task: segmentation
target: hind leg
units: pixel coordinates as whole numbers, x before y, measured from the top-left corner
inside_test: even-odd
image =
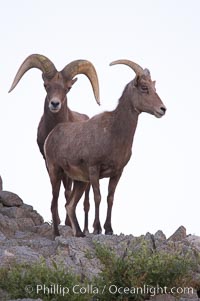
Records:
[[[65,196],[66,202],[65,207],[69,203],[70,195],[72,191],[72,180],[64,173],[62,177],[62,181],[65,189]],[[71,227],[71,223],[68,215],[66,212],[65,226],[66,225]]]
[[[84,237],[84,235],[80,228],[76,215],[76,207],[86,188],[87,184],[88,183],[78,181],[74,181],[74,184],[72,192],[70,196],[68,204],[66,204],[66,208],[72,227],[74,234],[74,236],[79,237]]]

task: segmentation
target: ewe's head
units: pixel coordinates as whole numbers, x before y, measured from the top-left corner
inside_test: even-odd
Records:
[[[88,78],[92,86],[95,98],[99,105],[99,86],[97,74],[95,69],[91,62],[84,60],[76,60],[70,63],[64,67],[62,71],[58,72],[53,63],[46,57],[42,55],[36,54],[32,54],[26,58],[20,67],[16,75],[12,85],[9,91],[10,92],[14,89],[22,77],[29,69],[33,68],[37,68],[41,70],[45,88],[47,93],[47,99],[49,106],[50,111],[54,113],[59,112],[65,102],[66,98],[65,97],[77,79],[73,77],[79,74],[85,74]]]
[[[138,113],[145,112],[152,114],[157,117],[161,117],[165,114],[166,110],[166,108],[162,102],[160,98],[156,92],[155,85],[155,81],[152,81],[151,78],[149,70],[141,68],[139,65],[131,61],[127,60],[118,60],[113,62],[109,65],[122,64],[124,64],[130,67],[136,74],[136,76],[134,80],[129,83],[127,87],[129,95],[131,99],[134,110],[138,112]]]

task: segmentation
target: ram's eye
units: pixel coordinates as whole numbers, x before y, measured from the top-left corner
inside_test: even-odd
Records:
[[[142,92],[148,93],[148,87],[144,85],[141,85],[141,88]]]

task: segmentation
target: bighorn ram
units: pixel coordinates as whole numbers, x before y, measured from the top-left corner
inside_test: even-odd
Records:
[[[113,204],[115,190],[124,168],[131,156],[131,150],[134,136],[138,121],[138,117],[141,112],[146,112],[161,118],[165,114],[166,108],[162,102],[155,89],[155,83],[151,79],[150,73],[148,69],[143,70],[140,66],[133,62],[128,60],[119,60],[111,63],[111,65],[120,64],[124,64],[135,70],[136,76],[131,82],[127,84],[115,110],[99,114],[85,122],[69,123],[58,124],[51,132],[47,138],[44,147],[47,166],[52,185],[52,189],[53,195],[52,204],[57,203],[61,178],[61,175],[64,171],[70,178],[74,180],[74,184],[69,203],[66,206],[67,212],[69,216],[75,236],[83,236],[76,217],[76,206],[84,191],[89,181],[93,188],[95,203],[95,208],[94,233],[101,233],[101,227],[99,217],[99,207],[101,199],[99,184],[99,179],[109,177],[108,195],[107,198],[108,205],[106,221],[104,225],[105,230],[105,234],[113,234],[111,223],[111,212]],[[53,214],[53,221],[55,229],[59,226],[56,214]]]
[[[13,90],[25,73],[32,68],[37,68],[41,70],[45,88],[47,93],[45,100],[43,117],[42,115],[38,128],[37,137],[37,142],[40,150],[45,160],[44,149],[44,143],[46,138],[50,132],[57,124],[68,121],[72,122],[83,121],[89,119],[88,115],[81,114],[70,110],[67,104],[67,99],[66,95],[69,91],[74,83],[76,82],[77,78],[73,78],[79,74],[83,74],[87,76],[91,83],[96,101],[99,105],[99,87],[97,73],[92,63],[86,60],[76,60],[70,63],[63,68],[62,71],[58,72],[53,63],[45,56],[38,54],[32,54],[26,58],[20,67],[15,77],[9,92]],[[89,190],[90,186],[89,184],[85,192],[84,208],[85,212],[85,226],[84,231],[88,232],[88,222],[89,200]],[[63,172],[62,177],[62,181],[65,188],[65,194],[66,200],[68,203],[72,182]],[[51,211],[57,216],[57,221],[59,220],[57,203],[52,203]],[[69,224],[70,221],[66,218],[66,224]],[[56,231],[54,231],[56,235],[60,234]]]

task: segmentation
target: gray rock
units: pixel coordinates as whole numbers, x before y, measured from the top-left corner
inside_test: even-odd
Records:
[[[131,235],[97,235],[89,234],[83,238],[79,238],[73,237],[73,232],[71,228],[66,226],[59,226],[59,230],[61,235],[54,240],[52,225],[44,222],[42,217],[30,205],[24,204],[20,198],[16,195],[8,192],[0,191],[0,267],[10,265],[13,263],[29,263],[40,262],[42,257],[50,267],[55,262],[62,265],[69,271],[73,272],[78,275],[91,279],[99,274],[103,268],[101,262],[96,258],[95,249],[96,245],[104,246],[110,249],[119,257],[124,257],[145,245],[150,252],[157,250],[157,252],[162,250],[173,253],[176,249],[180,250],[184,256],[189,251],[194,261],[200,250],[200,237],[186,235],[186,230],[182,225],[168,240],[161,230],[157,231],[154,235],[148,233],[139,237],[135,237]],[[183,296],[178,299],[170,295],[162,295],[151,297],[150,300],[155,301],[191,301],[197,300],[195,295],[193,299],[188,296]],[[197,271],[194,278],[199,280],[200,270],[197,266]],[[31,301],[34,299],[18,299],[18,301]],[[7,296],[0,300],[8,300]]]
[[[28,205],[23,204],[22,206],[17,206],[19,207],[13,206],[12,207],[2,206],[0,208],[0,213],[1,213],[8,216],[10,218],[23,218],[21,217],[27,218],[31,218],[34,222],[35,225],[39,225],[43,223],[43,218],[36,212],[38,211],[33,210],[33,207]]]
[[[34,227],[35,231],[39,236],[44,237],[51,239],[54,239],[53,230],[52,225],[51,225],[47,223],[43,223],[43,224],[36,226],[35,225],[35,229]]]
[[[5,241],[6,240],[6,236],[0,231],[0,241]]]
[[[44,222],[42,216],[38,214],[36,210],[33,210],[33,207],[29,205],[23,204],[22,200],[12,193],[8,192],[0,191],[0,227],[1,231],[5,236],[10,238],[18,231],[24,231],[24,232],[28,231],[36,232],[35,227],[43,224]]]
[[[0,213],[0,228],[2,233],[7,237],[8,237],[8,238],[13,236],[18,229],[19,231],[18,227],[18,224],[17,223],[14,219],[10,219],[9,217],[4,215]]]
[[[195,247],[196,250],[200,252],[200,237],[195,235],[189,235],[186,239],[191,246]]]
[[[41,225],[45,222],[44,221],[41,215],[36,212],[38,211],[33,210],[33,211],[29,213],[29,216],[33,221],[35,225],[36,226]]]
[[[35,224],[34,223],[32,219],[28,217],[21,217],[23,218],[18,218],[17,221],[18,229],[21,231],[33,231],[34,229]]]
[[[41,256],[40,253],[37,252],[26,246],[11,246],[7,248],[1,248],[0,253],[0,261],[1,266],[5,266],[9,265],[13,263],[27,263],[31,264],[39,261]]]
[[[166,237],[164,233],[160,230],[159,230],[155,233],[154,238],[154,239],[160,241],[161,242],[166,241]]]
[[[28,211],[33,211],[33,209],[34,211],[33,206],[26,204],[23,203],[21,207],[27,210]]]
[[[187,229],[183,226],[180,226],[175,232],[173,235],[168,238],[168,241],[171,241],[176,242],[181,241],[187,237],[186,230]]]
[[[8,216],[10,219],[15,218],[23,218],[21,217],[25,216],[25,212],[21,207],[17,207],[15,206],[13,207],[1,207],[0,209],[0,213],[2,213],[4,215]]]
[[[56,240],[58,242],[58,246],[56,254],[54,257],[54,260],[59,263],[59,262],[66,266],[66,270],[67,269],[79,275],[83,275],[90,279],[99,274],[101,270],[101,265],[99,261],[94,255],[94,244],[92,240],[92,236],[90,234],[89,236],[82,238],[70,237],[66,238],[62,237],[57,237]],[[89,257],[91,259],[88,259],[88,255]]]
[[[59,226],[60,235],[65,238],[69,237],[73,237],[73,231],[71,227],[67,226]]]
[[[11,207],[16,206],[21,206],[23,203],[22,199],[16,194],[8,191],[0,191],[0,203],[1,203],[5,206]]]
[[[162,247],[164,243],[165,245],[167,241],[166,242],[166,237],[164,233],[160,230],[158,230],[153,237],[155,248],[158,249],[161,245]]]
[[[32,219],[35,225],[35,226],[40,225],[44,223],[44,221],[41,215],[35,210],[33,210],[33,207],[29,205],[23,204],[20,208],[24,210],[24,217],[28,217]]]

